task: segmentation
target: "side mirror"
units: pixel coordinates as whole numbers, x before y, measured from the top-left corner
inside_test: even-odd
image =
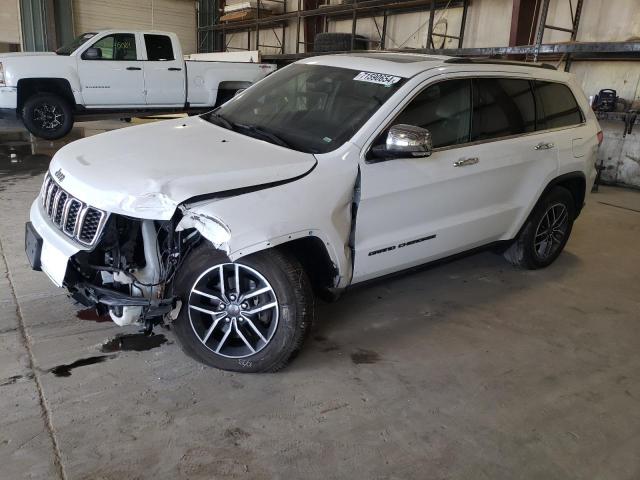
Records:
[[[234,93],[234,97],[238,96],[246,90],[246,88],[241,88],[235,91],[237,92]]]
[[[387,158],[428,157],[432,152],[432,142],[431,133],[426,129],[420,127],[404,124],[397,124],[390,128],[384,145],[377,145],[371,149],[372,155],[377,158]]]
[[[82,58],[86,60],[94,60],[101,59],[102,57],[102,52],[100,48],[90,47],[92,48],[88,48],[82,55]]]

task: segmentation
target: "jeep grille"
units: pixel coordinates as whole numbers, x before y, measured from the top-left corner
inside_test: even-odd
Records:
[[[101,210],[88,205],[74,197],[64,190],[53,180],[52,176],[48,173],[45,178],[41,193],[41,200],[43,209],[46,215],[54,225],[68,236],[85,246],[93,246],[97,242],[108,216],[107,212]]]

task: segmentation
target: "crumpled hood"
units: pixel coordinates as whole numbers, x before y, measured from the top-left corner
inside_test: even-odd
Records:
[[[50,171],[64,189],[77,198],[97,208],[138,218],[165,220],[170,218],[179,204],[193,197],[287,180],[303,175],[315,167],[316,161],[314,156],[278,146],[228,130],[196,117],[192,117],[121,129],[76,141],[62,148],[52,159]]]

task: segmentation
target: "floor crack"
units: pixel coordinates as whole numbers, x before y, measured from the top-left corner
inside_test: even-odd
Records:
[[[53,426],[49,407],[43,391],[42,385],[31,346],[31,341],[23,317],[12,279],[2,242],[0,239],[0,251],[3,260],[5,271],[5,276],[9,284],[9,288],[16,307],[16,313],[18,320],[18,330],[21,336],[23,344],[28,353],[29,367],[32,373],[32,377],[35,383],[38,394],[41,412],[45,425],[46,429],[51,441],[54,455],[54,463],[61,480],[67,479],[62,461],[61,453]]]

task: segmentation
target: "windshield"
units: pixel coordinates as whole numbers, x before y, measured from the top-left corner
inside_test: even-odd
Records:
[[[267,77],[251,88],[212,112],[203,115],[204,119],[247,135],[309,153],[325,153],[336,149],[352,137],[371,116],[403,83],[403,79],[394,76],[320,65],[294,64]]]
[[[87,41],[96,35],[96,33],[84,33],[73,40],[67,44],[64,45],[56,50],[55,53],[59,55],[64,55],[68,56],[76,50]]]

